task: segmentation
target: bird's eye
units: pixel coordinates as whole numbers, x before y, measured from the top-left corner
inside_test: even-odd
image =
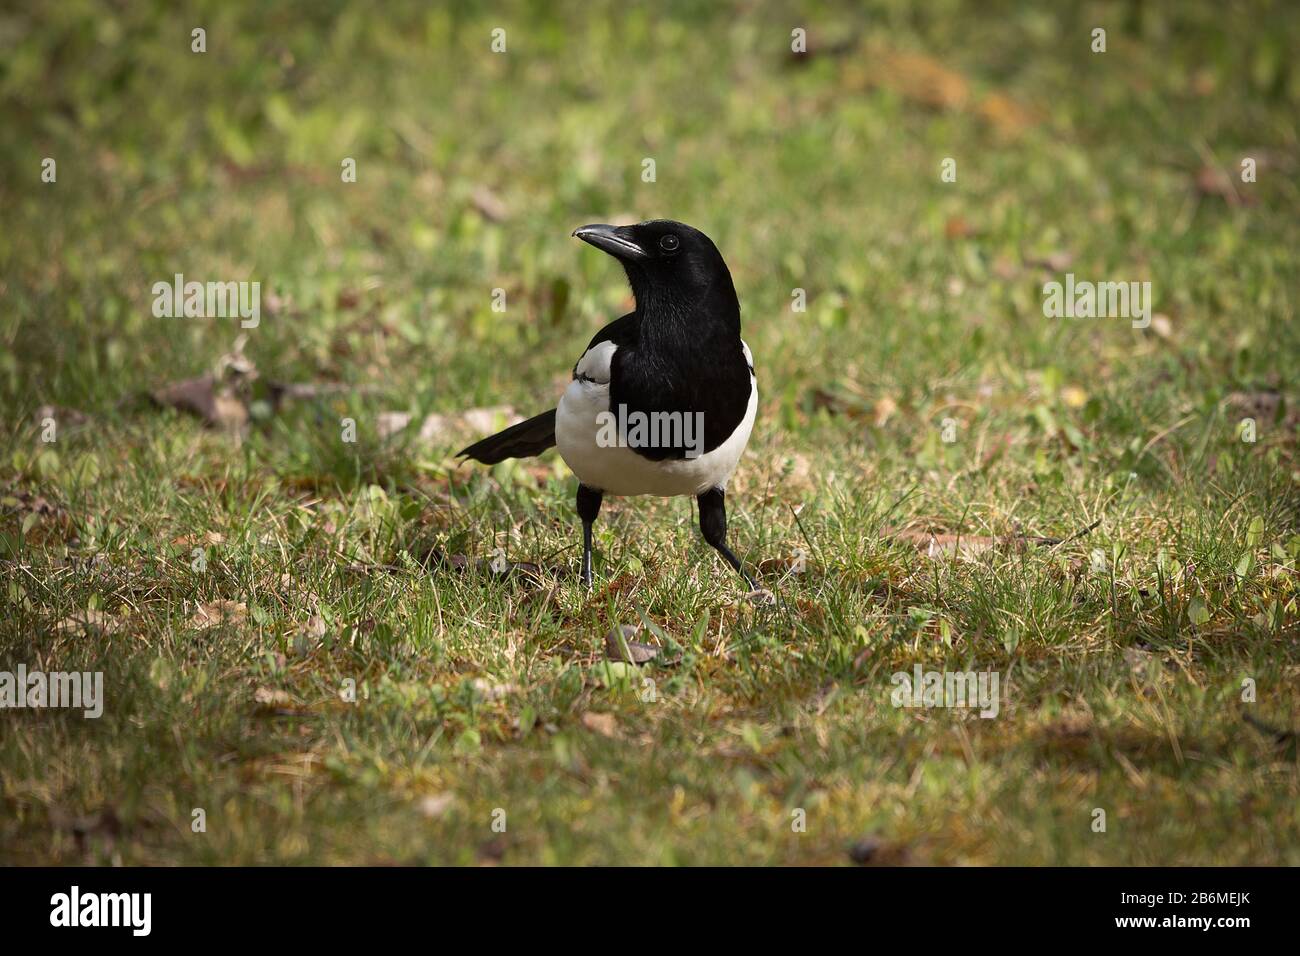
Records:
[[[671,253],[678,250],[680,243],[678,237],[672,234],[668,234],[661,237],[659,241],[659,246],[664,252]]]

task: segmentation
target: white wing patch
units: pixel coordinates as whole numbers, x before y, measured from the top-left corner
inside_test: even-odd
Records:
[[[611,376],[611,365],[613,356],[618,347],[615,343],[608,341],[602,341],[584,353],[578,362],[575,369],[575,377],[599,384],[609,384]]]
[[[755,370],[752,353],[747,343],[746,344],[743,339],[741,341],[743,354],[749,367],[751,374],[754,374]]]

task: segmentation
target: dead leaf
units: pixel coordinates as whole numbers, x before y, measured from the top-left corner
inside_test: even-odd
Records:
[[[1134,673],[1146,673],[1153,662],[1158,660],[1157,654],[1134,647],[1124,647],[1121,655]]]
[[[660,647],[633,640],[639,632],[639,628],[632,625],[620,625],[607,633],[605,639],[605,649],[607,659],[642,664],[656,659],[660,653]],[[623,649],[625,642],[627,649],[626,654]],[[623,641],[619,640],[621,634]]]
[[[248,333],[240,333],[236,338],[230,350],[219,357],[216,364],[216,377],[223,382],[230,383],[251,381],[259,377],[255,362],[243,352],[248,340]]]
[[[812,409],[817,410],[824,410],[833,415],[844,415],[851,418],[862,418],[866,412],[866,404],[865,400],[842,389],[833,390],[819,386],[813,389],[810,394]]]
[[[422,816],[429,819],[436,819],[445,815],[457,801],[455,795],[450,793],[424,795],[420,800],[418,806]]]
[[[291,647],[294,653],[299,656],[304,656],[319,646],[327,632],[327,626],[325,620],[318,614],[312,614],[305,624],[294,630]]]
[[[613,714],[605,713],[600,713],[588,711],[582,714],[581,721],[586,728],[609,738],[617,738],[621,736],[617,721]]]
[[[892,397],[885,395],[877,400],[874,407],[874,423],[876,427],[883,427],[894,415],[898,409],[898,405]]]
[[[230,386],[219,385],[215,376],[205,375],[197,378],[181,381],[153,391],[150,396],[158,406],[173,408],[197,415],[206,425],[233,431],[241,430],[249,420],[248,409]]]
[[[490,407],[470,409],[459,416],[460,422],[464,428],[477,432],[490,432],[500,427],[505,427],[521,420],[513,408],[507,405],[499,405]]]
[[[952,216],[945,222],[945,238],[952,240],[966,238],[979,234],[963,216]]]
[[[287,691],[278,688],[258,687],[254,693],[254,702],[259,708],[267,710],[276,710],[291,709],[295,702],[292,696]]]
[[[933,109],[958,109],[966,104],[970,93],[968,81],[960,74],[926,54],[909,52],[888,51],[880,54],[871,73],[875,83],[893,91],[916,104]]]
[[[1233,414],[1266,422],[1273,422],[1277,420],[1280,410],[1286,407],[1284,423],[1289,427],[1300,422],[1300,405],[1287,401],[1281,392],[1274,390],[1262,390],[1253,392],[1233,392],[1226,399],[1227,407]]]
[[[386,439],[404,430],[410,422],[413,416],[407,412],[390,411],[379,413],[376,422],[377,433],[381,439]]]
[[[433,413],[428,415],[421,424],[417,437],[418,441],[429,444],[448,441],[455,437],[473,434],[489,434],[522,420],[510,405],[495,406],[471,409],[456,415]],[[406,430],[414,417],[406,412],[393,411],[381,413],[377,421],[377,428],[381,437],[387,438]]]
[[[483,678],[475,678],[472,682],[473,687],[488,701],[495,701],[516,693],[520,690],[517,685],[509,683],[496,684]]]
[[[55,626],[56,633],[65,634],[96,634],[111,635],[121,633],[125,628],[126,623],[124,619],[96,610],[81,610],[58,622]]]
[[[41,495],[20,489],[5,495],[0,501],[0,507],[13,511],[21,515],[36,514],[42,517],[67,517],[62,509]]]
[[[1020,550],[1030,545],[1048,546],[1060,543],[1060,539],[1016,535],[988,536],[942,533],[911,529],[885,529],[884,535],[893,540],[911,544],[931,559],[958,553],[966,558],[995,550]]]
[[[171,543],[182,548],[186,548],[202,546],[216,546],[224,543],[225,539],[221,533],[209,530],[201,534],[197,533],[182,535],[172,539]]]
[[[760,575],[764,576],[806,572],[809,568],[806,555],[796,555],[792,557],[773,557],[764,559],[758,562],[757,569]]]
[[[980,101],[976,111],[979,116],[993,126],[996,133],[1005,139],[1014,139],[1038,122],[1037,115],[1007,94],[998,92],[990,94]]]
[[[304,584],[301,579],[285,571],[279,575],[277,579],[279,589],[283,591],[285,596],[305,608],[317,609],[321,603],[318,595]]]
[[[190,626],[202,630],[225,624],[241,624],[247,617],[247,606],[243,603],[219,598],[216,602],[199,604],[195,614],[189,619]]]

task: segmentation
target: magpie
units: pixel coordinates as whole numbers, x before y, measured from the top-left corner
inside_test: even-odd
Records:
[[[758,393],[752,352],[742,339],[739,302],[729,269],[714,243],[701,231],[674,220],[652,220],[629,226],[584,225],[571,234],[614,257],[626,271],[636,308],[600,329],[577,362],[558,406],[462,449],[458,456],[491,465],[506,459],[533,457],[554,446],[579,480],[576,504],[583,528],[582,581],[591,586],[592,530],[604,496],[696,496],[702,535],[743,578],[752,593],[757,586],[726,542],[725,488],[747,444],[757,413]]]

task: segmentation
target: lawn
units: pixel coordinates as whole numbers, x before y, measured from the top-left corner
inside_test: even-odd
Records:
[[[764,4],[261,4],[67,1],[0,13],[0,587],[0,670],[103,672],[103,716],[50,708],[0,710],[0,863],[166,864],[1300,864],[1300,382],[1300,142],[1300,18],[1289,4],[985,4]],[[596,587],[580,587],[576,481],[555,454],[486,468],[457,463],[457,448],[555,402],[591,334],[631,305],[618,264],[569,236],[576,225],[680,218],[711,235],[731,266],[760,383],[760,418],[728,495],[731,543],[779,600],[763,606],[700,538],[690,500],[608,499],[597,527]],[[1150,319],[1048,317],[1043,284],[1077,279],[1150,283]],[[259,321],[156,316],[154,283],[260,281]],[[894,706],[898,672],[996,673],[997,711]],[[659,652],[643,666],[612,659],[605,637],[622,624]]]

